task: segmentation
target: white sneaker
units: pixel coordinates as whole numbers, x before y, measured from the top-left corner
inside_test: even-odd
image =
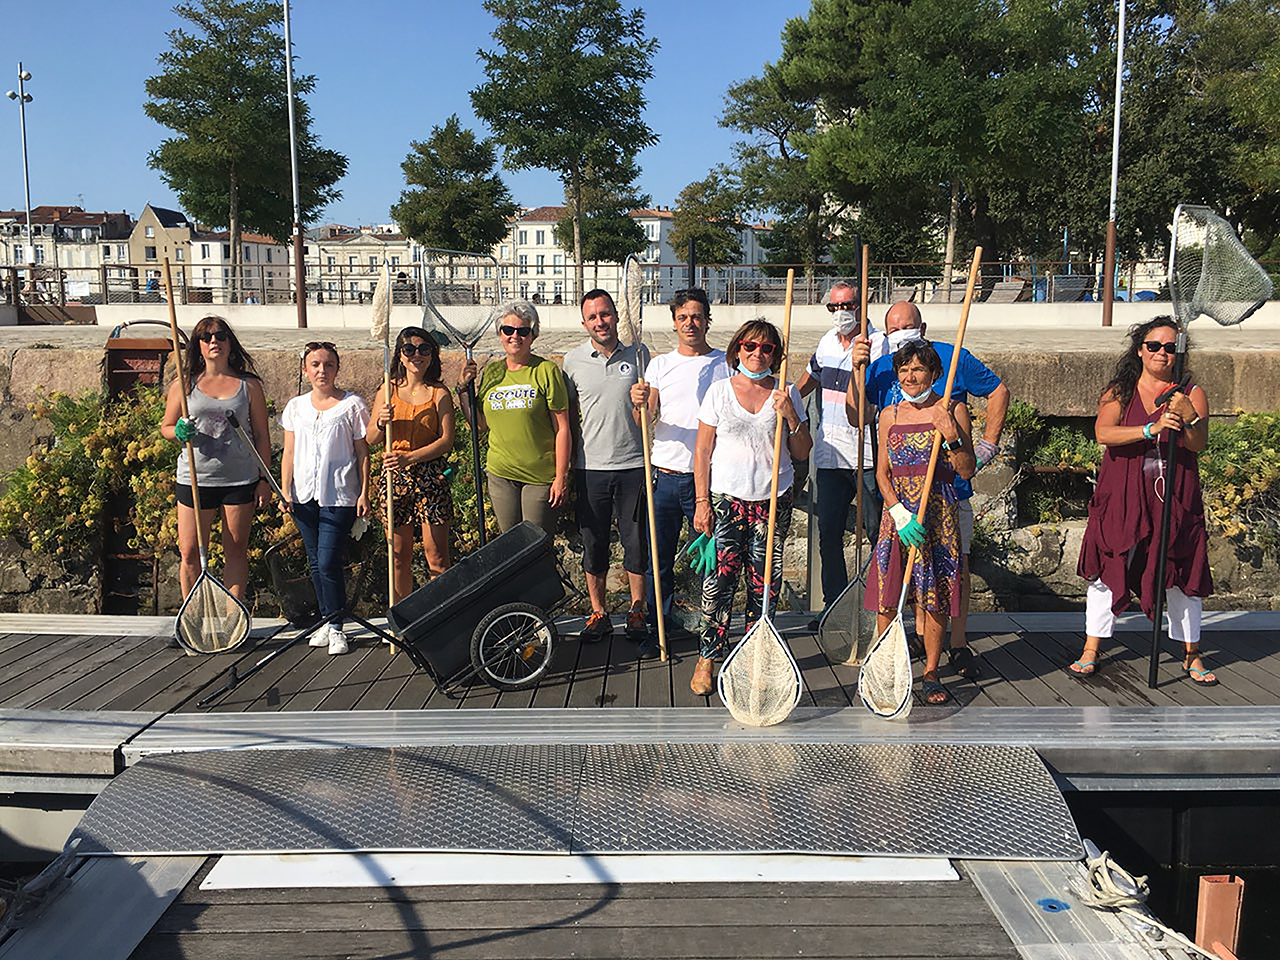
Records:
[[[330,635],[331,625],[326,623],[316,628],[309,638],[309,646],[318,648],[328,646],[330,642]]]
[[[328,629],[329,631],[328,635],[329,639],[328,650],[329,655],[339,655],[348,653],[349,647],[347,640],[342,630],[331,624]]]

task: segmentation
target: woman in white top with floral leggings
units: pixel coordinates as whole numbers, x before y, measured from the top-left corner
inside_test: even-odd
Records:
[[[281,507],[291,512],[305,545],[320,612],[327,622],[315,632],[310,642],[312,646],[327,646],[330,654],[347,653],[348,645],[341,626],[346,606],[344,571],[346,544],[356,517],[368,514],[369,454],[365,436],[370,410],[359,396],[335,385],[340,359],[333,343],[307,343],[302,360],[304,373],[312,386],[311,393],[293,398],[287,405],[280,421],[285,433],[282,466],[283,487],[291,501]]]

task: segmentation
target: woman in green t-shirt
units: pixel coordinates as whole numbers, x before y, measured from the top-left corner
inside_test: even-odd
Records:
[[[477,381],[476,395],[480,408],[479,429],[490,431],[486,468],[489,496],[500,529],[504,532],[526,519],[550,532],[553,512],[565,501],[572,442],[568,409],[568,393],[563,373],[555,363],[532,353],[532,345],[539,332],[538,314],[533,305],[520,299],[503,306],[494,325],[505,354],[504,360],[488,363]],[[463,413],[474,428],[474,420],[464,391],[467,384],[478,379],[475,361],[469,361],[461,372],[459,391]]]

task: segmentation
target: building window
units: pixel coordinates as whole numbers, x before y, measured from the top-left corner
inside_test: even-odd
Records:
[[[358,259],[355,255],[348,257],[348,267],[354,267],[357,265]]]
[[[529,285],[527,281],[522,281],[519,285],[519,297],[522,299],[528,299],[529,289]]]
[[[309,255],[309,246],[304,245],[302,249],[302,254],[304,258]]]
[[[202,270],[202,281],[207,284],[210,279],[210,271],[207,267]]]
[[[536,295],[540,301],[545,301],[546,287],[546,281],[538,281],[536,285]]]
[[[112,253],[112,249],[110,245],[103,245],[102,250],[102,255],[103,259],[111,259]]]
[[[336,256],[326,256],[327,267],[331,269],[336,267]]]
[[[332,281],[328,281],[326,284],[326,291],[332,294],[337,292],[337,286],[336,282]]]
[[[553,275],[560,275],[562,271],[563,255],[559,254],[555,254],[553,257]]]
[[[156,250],[158,249],[154,246],[146,246],[144,249],[144,258],[148,261],[155,261],[157,258]]]
[[[123,261],[127,259],[127,254],[126,245],[122,244],[117,244],[116,249],[116,259]]]
[[[154,238],[155,234],[153,226],[146,226],[144,229],[144,234],[145,238]]]
[[[518,257],[519,272],[522,274],[526,274],[528,272],[527,267],[527,255],[521,253]]]
[[[554,298],[556,302],[560,302],[562,300],[563,290],[563,281],[555,281],[553,286],[554,294]]]
[[[493,279],[493,270],[492,266],[485,266],[483,271],[484,279]]]
[[[37,245],[33,247],[34,260],[33,262],[37,264],[43,264],[45,261],[44,249],[42,245]]]
[[[475,279],[477,274],[476,273],[476,268],[473,264],[467,267],[467,273],[466,275],[468,279]]]
[[[536,272],[539,276],[545,274],[545,255],[539,254],[536,258]]]
[[[535,241],[537,245],[545,245],[545,230],[537,230],[535,233]]]
[[[243,258],[244,262],[251,262],[252,258],[251,254],[252,250],[251,246],[245,245],[243,249]]]
[[[184,261],[185,255],[185,250],[180,247],[175,249],[175,257],[176,261],[180,262]]]
[[[20,244],[16,244],[13,248],[14,252],[14,261],[16,264],[20,264],[24,263],[24,247]]]
[[[509,278],[510,274],[510,270],[509,266],[504,265],[500,267],[500,276],[504,279]]]
[[[502,259],[507,259],[510,255],[510,248],[506,245],[502,245],[500,249],[500,255]]]
[[[202,243],[200,246],[200,254],[202,259],[207,260],[210,256],[210,245],[206,243]]]
[[[368,263],[371,268],[376,268],[378,265],[378,257],[372,255],[368,257]]]
[[[358,284],[355,282],[350,282],[349,287],[349,294],[353,299],[358,297],[359,291]]]
[[[518,230],[518,244],[523,245],[527,244],[527,230]]]
[[[272,250],[269,246],[266,250],[266,263],[273,263],[273,254]]]
[[[396,267],[400,266],[401,258],[399,255],[393,255],[390,259],[391,266]]]

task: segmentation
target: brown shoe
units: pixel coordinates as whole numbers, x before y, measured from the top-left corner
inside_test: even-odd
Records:
[[[586,622],[580,634],[580,641],[591,643],[599,642],[613,633],[613,626],[607,613],[593,612]]]
[[[643,602],[638,601],[632,605],[627,613],[625,631],[627,638],[638,642],[646,640],[650,636]]]
[[[699,657],[690,685],[690,689],[694,694],[702,696],[709,695],[713,690],[712,667],[712,661],[704,657]]]

